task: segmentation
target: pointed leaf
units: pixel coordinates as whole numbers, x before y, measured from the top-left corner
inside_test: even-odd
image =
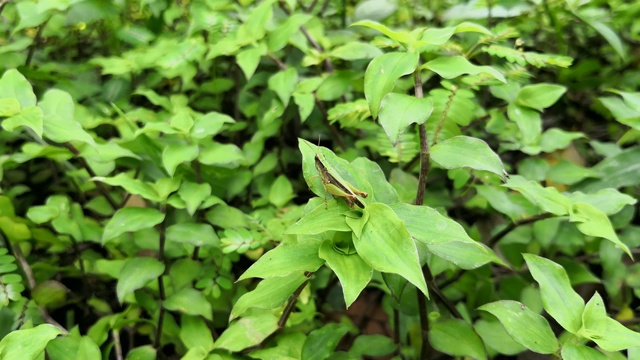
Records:
[[[164,220],[165,215],[156,209],[149,208],[125,207],[117,211],[110,220],[105,227],[102,239],[103,244],[112,239],[126,232],[138,231],[139,230],[151,228]]]
[[[42,111],[39,107],[33,106],[22,108],[21,112],[18,114],[3,120],[2,123],[2,127],[7,131],[14,131],[17,127],[22,126],[26,127],[30,129],[36,134],[41,137],[42,137],[44,125],[43,122],[43,115]]]
[[[540,111],[551,106],[566,92],[567,88],[559,85],[542,83],[524,86],[518,93],[516,101],[519,105],[535,109]]]
[[[437,350],[450,355],[459,356],[468,356],[474,359],[482,360],[487,358],[483,343],[480,337],[476,334],[471,326],[460,318],[435,322],[429,330],[429,343]]]
[[[234,352],[238,352],[251,346],[260,344],[271,334],[278,329],[278,318],[268,312],[256,315],[252,315],[244,317],[234,322],[232,322],[214,343],[214,349],[225,349]]]
[[[358,254],[344,254],[335,250],[331,241],[324,241],[319,250],[319,257],[326,261],[327,266],[332,269],[338,278],[342,287],[343,294],[345,302],[347,308],[354,302],[362,291],[369,283],[373,275],[373,269],[365,263]]]
[[[34,106],[36,105],[36,98],[31,85],[27,79],[16,69],[6,70],[0,79],[0,98],[14,98],[19,102],[22,109]],[[21,3],[17,6],[20,6],[24,3]]]
[[[426,295],[428,294],[425,281],[419,261],[417,249],[403,222],[388,205],[380,203],[372,203],[364,209],[369,216],[358,219],[347,218],[347,222],[353,230],[362,226],[361,236],[356,235],[359,229],[354,230],[353,241],[358,253],[366,263],[374,269],[383,272],[394,273],[403,277],[413,284]],[[361,225],[364,220],[364,226]]]
[[[518,191],[532,203],[536,205],[542,210],[559,216],[566,215],[571,211],[571,203],[569,199],[562,194],[560,194],[556,188],[548,187],[543,188],[541,185],[536,182],[527,180],[523,177],[518,175],[514,175],[509,178],[504,186]]]
[[[283,305],[295,290],[308,279],[301,271],[300,273],[294,273],[284,277],[276,277],[262,280],[255,289],[241,296],[234,305],[230,315],[230,320],[234,319],[249,309],[254,307],[264,309],[274,309]]]
[[[318,255],[319,242],[306,241],[292,244],[283,244],[268,252],[262,256],[241,275],[238,281],[253,277],[266,279],[267,278],[287,276],[294,273],[313,272],[317,271],[324,263]]]
[[[167,310],[179,312],[184,314],[201,316],[208,320],[212,321],[212,306],[203,294],[199,291],[190,287],[186,287],[179,290],[168,297],[163,303],[163,305]]]
[[[364,88],[365,96],[369,104],[370,111],[373,118],[377,118],[382,100],[387,94],[393,90],[396,80],[403,76],[414,72],[418,62],[418,53],[408,53],[394,52],[382,55],[376,58],[369,63],[365,73]]]
[[[386,26],[374,21],[367,20],[363,20],[354,23],[349,26],[362,26],[377,30],[385,35],[391,39],[396,41],[401,44],[406,44],[415,41],[415,40],[408,31],[395,31],[388,28]]]
[[[146,257],[137,257],[128,259],[122,268],[118,277],[118,282],[116,288],[117,296],[120,303],[122,303],[125,297],[129,294],[145,286],[151,281],[158,278],[165,271],[165,265],[154,258]]]
[[[534,352],[544,354],[553,354],[558,350],[559,345],[549,324],[543,316],[535,313],[523,304],[516,301],[507,300],[503,300],[483,305],[477,309],[486,311],[497,317],[513,340],[524,346]]]
[[[95,144],[94,139],[84,130],[79,122],[75,120],[75,112],[73,99],[67,92],[55,89],[51,89],[44,94],[43,98],[39,101],[38,106],[43,112],[43,126],[44,136],[56,142],[62,143],[74,140],[85,142],[89,144]]]
[[[560,265],[550,260],[531,254],[523,254],[525,260],[533,277],[539,285],[544,308],[561,326],[571,333],[576,334],[582,326],[582,315],[585,307],[583,299],[573,290],[566,272]]]
[[[190,244],[194,246],[210,246],[217,247],[221,243],[219,238],[211,226],[211,225],[204,223],[178,223],[170,226],[166,229],[166,240],[173,242]]]
[[[474,65],[465,58],[461,56],[448,56],[437,58],[426,63],[424,67],[431,70],[446,79],[452,79],[465,74],[474,75],[485,73],[504,83],[506,83],[504,75],[494,68],[489,66],[482,66]]]
[[[606,328],[602,336],[598,338],[594,338],[593,341],[604,350],[609,352],[627,349],[633,347],[637,347],[640,342],[640,333],[633,331],[611,318],[606,318]]]
[[[178,194],[183,201],[185,202],[186,206],[187,212],[192,216],[199,207],[211,194],[211,185],[207,183],[198,184],[190,181],[184,181],[179,189]]]
[[[570,218],[570,222],[576,222],[576,227],[585,235],[600,237],[607,239],[617,245],[622,249],[633,259],[633,257],[628,246],[620,241],[610,221],[606,214],[589,204],[581,202],[573,204],[572,212]]]
[[[433,101],[429,98],[418,98],[404,94],[388,93],[382,101],[379,114],[379,122],[384,129],[391,142],[394,146],[397,144],[399,136],[403,133],[410,124],[424,124],[431,114],[433,110]]]
[[[477,170],[482,170],[491,172],[503,178],[505,177],[505,172],[504,167],[498,155],[481,139],[465,136],[457,136],[438,143],[431,148],[430,153],[431,158],[443,167],[447,169],[451,169],[467,167]]]
[[[289,101],[298,81],[298,74],[295,68],[290,68],[279,72],[269,78],[268,83],[268,88],[275,92],[285,107],[288,105]]]
[[[48,343],[62,333],[62,330],[50,324],[42,324],[34,328],[17,330],[9,332],[0,342],[0,359],[35,359],[44,358],[44,350]]]
[[[163,164],[169,175],[173,177],[175,173],[176,168],[182,163],[189,162],[197,158],[199,153],[199,149],[198,145],[170,144],[165,149],[162,154],[162,160]]]

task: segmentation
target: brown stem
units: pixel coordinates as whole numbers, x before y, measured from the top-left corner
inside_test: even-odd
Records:
[[[288,302],[278,322],[278,328],[281,329],[285,326],[287,321],[293,310],[300,294],[305,287],[308,283],[308,280],[306,280],[294,291],[288,300]],[[307,274],[308,279],[312,274]]]
[[[165,289],[163,279],[163,273],[158,278],[159,297],[158,304],[159,310],[158,321],[153,346],[158,352],[161,345],[161,338],[165,311],[163,303],[166,299]],[[166,228],[167,210],[163,204],[160,209],[165,216],[159,227],[159,247],[157,259],[164,264],[164,255],[166,236]]]
[[[510,232],[517,228],[517,227],[553,217],[555,216],[550,213],[545,213],[522,219],[513,222],[492,237],[486,244],[487,246],[492,247],[501,239],[505,236]]]
[[[426,187],[426,181],[430,165],[429,158],[429,148],[425,123],[419,125],[420,149],[420,168],[418,188],[416,197],[415,204],[419,206],[423,204]],[[425,358],[428,350],[428,341],[429,321],[428,317],[426,297],[418,291],[417,296],[420,322],[421,326],[421,349],[418,358]],[[414,90],[416,98],[423,98],[423,88],[420,71],[419,69],[414,72]],[[427,263],[423,267],[423,275],[430,275],[431,273]],[[425,276],[425,280],[428,278]]]
[[[20,265],[21,268],[27,279],[27,284],[30,291],[33,291],[37,284],[36,285],[35,277],[31,268],[20,248],[19,245],[13,246],[10,244],[8,238],[4,236],[6,242],[8,246],[6,247],[11,249],[16,260]],[[50,316],[45,307],[41,306],[38,306],[39,313],[45,321],[45,322],[54,326],[61,330],[65,334],[69,332],[54,319]]]
[[[47,20],[39,26],[38,30],[31,46],[29,49],[27,57],[25,62],[25,66],[29,66],[31,63],[34,54],[42,37],[42,34],[45,27],[48,22],[48,20]]]
[[[79,152],[72,144],[68,143],[64,143],[64,146],[69,149],[76,158],[80,163],[81,165],[87,172],[92,178],[97,176],[96,174],[83,157],[81,157]],[[113,208],[115,210],[119,209],[119,204],[112,198],[110,194],[101,182],[95,182],[96,187],[109,203]]]

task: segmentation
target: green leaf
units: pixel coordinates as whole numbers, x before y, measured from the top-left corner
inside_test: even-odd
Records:
[[[310,235],[320,234],[326,231],[351,231],[345,221],[344,212],[348,210],[348,207],[343,203],[336,201],[330,201],[316,207],[289,228],[286,232],[287,234]]]
[[[230,168],[236,168],[240,162],[245,160],[244,154],[240,148],[233,144],[209,143],[211,144],[205,146],[203,150],[199,154],[198,159],[202,164],[209,165],[213,165]]]
[[[356,300],[361,292],[369,283],[373,275],[373,269],[365,263],[358,254],[345,254],[336,250],[331,241],[325,241],[321,244],[318,255],[321,259],[325,260],[328,267],[331,268],[338,278],[342,287],[342,291],[347,309]]]
[[[296,87],[298,80],[298,74],[295,68],[289,68],[285,70],[278,72],[274,75],[269,78],[268,83],[268,88],[275,92],[285,107],[288,105],[290,99],[293,92]]]
[[[126,360],[153,360],[157,358],[157,354],[155,349],[150,345],[145,345],[134,348],[129,351],[127,355]]]
[[[410,124],[424,124],[431,114],[433,110],[433,101],[429,98],[418,98],[404,94],[390,93],[383,98],[380,106],[379,119],[379,123],[384,129],[392,144],[396,147],[400,134],[403,133]]]
[[[291,183],[285,175],[281,175],[272,183],[269,194],[269,201],[278,208],[283,208],[289,201],[295,197]]]
[[[626,186],[635,185],[640,183],[640,168],[637,164],[640,157],[640,147],[632,147],[604,160],[591,168],[603,176],[599,179],[586,181],[577,185],[575,189],[589,193],[608,188],[618,188]]]
[[[52,220],[60,215],[60,211],[57,207],[49,205],[43,205],[41,206],[33,206],[28,209],[26,216],[36,224],[42,224]]]
[[[583,167],[571,161],[563,159],[554,165],[547,173],[548,178],[554,183],[561,184],[573,185],[586,178],[591,177],[599,177],[598,173],[592,169]]]
[[[116,291],[119,302],[122,303],[125,297],[135,291],[145,286],[151,281],[156,279],[164,273],[165,265],[161,262],[154,258],[146,257],[135,257],[127,259],[118,276]]]
[[[585,306],[583,299],[573,290],[566,272],[561,266],[550,260],[531,254],[524,254],[523,256],[529,268],[531,274],[539,285],[543,304],[546,311],[565,329],[575,335],[582,326],[582,316]]]
[[[528,107],[540,111],[551,106],[566,92],[567,88],[561,85],[542,83],[537,83],[539,84],[528,85],[521,88],[517,95],[516,101],[518,105]]]
[[[587,203],[578,202],[573,204],[570,216],[570,221],[576,223],[576,227],[585,235],[600,237],[607,239],[617,245],[622,249],[633,259],[630,249],[623,243],[619,239],[607,215],[591,205]]]
[[[533,110],[519,105],[515,103],[510,103],[507,108],[507,113],[510,120],[516,123],[520,131],[521,144],[526,145],[531,145],[536,143],[540,137],[542,132],[542,120],[540,114]]]
[[[64,332],[58,328],[49,324],[41,324],[34,328],[17,330],[9,332],[0,342],[0,359],[39,359],[43,357],[45,348],[50,341]]]
[[[406,279],[428,296],[428,292],[419,261],[417,249],[403,222],[388,205],[380,203],[373,203],[365,208],[365,216],[359,219],[347,218],[347,222],[354,231],[353,241],[358,253],[371,268],[378,271],[397,274]],[[358,237],[358,228],[363,229]]]
[[[285,18],[287,19],[284,22],[278,25],[269,35],[267,40],[268,44],[268,48],[270,52],[277,52],[287,45],[294,34],[298,32],[299,28],[313,18],[311,15],[297,12]]]
[[[31,239],[32,234],[26,224],[22,223],[15,222],[13,219],[6,216],[0,216],[0,229],[2,232],[10,241],[15,242]]]
[[[37,100],[30,83],[17,69],[10,69],[5,71],[0,79],[0,98],[12,98],[18,101],[22,109],[35,106]],[[16,7],[24,6],[25,3],[20,2]]]
[[[364,87],[365,96],[369,104],[370,111],[373,118],[377,118],[382,100],[387,94],[393,90],[396,80],[403,76],[414,72],[418,63],[419,54],[415,53],[410,53],[392,52],[380,56],[372,60],[369,64],[365,72]]]
[[[267,312],[254,315],[246,316],[230,324],[227,328],[220,336],[214,344],[214,349],[225,349],[234,352],[238,352],[251,346],[259,344],[271,334],[278,329],[278,318]]]
[[[509,178],[504,186],[519,192],[528,200],[544,211],[560,216],[567,215],[571,210],[571,202],[567,197],[559,193],[557,189],[552,187],[546,187],[544,188],[536,182],[527,180],[523,177],[518,175],[514,175]]]
[[[53,360],[66,360],[89,359],[101,359],[101,354],[100,349],[92,338],[87,336],[77,337],[69,335],[65,337],[59,337],[49,342],[46,348],[46,352],[49,358]]]
[[[325,263],[318,257],[319,242],[306,241],[289,244],[282,244],[264,254],[243,273],[238,280],[239,281],[249,278],[270,278],[287,276],[294,273],[315,272]]]
[[[49,19],[51,15],[51,11],[40,11],[41,5],[36,3],[30,2],[21,2],[16,4],[16,8],[20,17],[20,21],[18,25],[13,30],[14,34],[15,33],[23,29],[32,27],[36,27],[42,24]]]
[[[461,319],[452,319],[437,322],[430,327],[429,332],[429,341],[433,348],[446,354],[457,356],[468,356],[477,360],[488,359],[481,338],[475,333],[470,325]]]
[[[627,205],[635,205],[638,201],[631,196],[621,193],[615,189],[607,188],[609,189],[603,189],[597,192],[587,194],[580,192],[575,192],[567,195],[572,202],[575,203],[581,202],[589,204],[607,215],[613,215],[619,212]]]
[[[216,247],[220,245],[220,240],[211,226],[211,225],[204,223],[179,223],[169,226],[166,230],[166,237],[167,241],[179,243],[186,243],[195,246],[211,246]]]
[[[586,304],[582,317],[582,327],[579,332],[579,335],[589,339],[594,339],[602,337],[607,326],[607,318],[606,309],[602,299],[597,291]]]
[[[527,349],[514,340],[508,334],[499,321],[491,321],[480,319],[473,325],[476,332],[482,339],[489,349],[493,349],[501,354],[510,355],[514,355],[522,352]]]
[[[186,287],[179,290],[168,297],[163,303],[163,305],[167,310],[179,312],[184,314],[201,316],[211,321],[212,319],[212,306],[201,292],[190,287]]]
[[[550,153],[560,149],[564,149],[568,147],[574,139],[583,138],[586,136],[580,132],[569,132],[556,128],[551,128],[543,133],[540,138],[539,144],[543,152]]]
[[[267,54],[267,50],[266,45],[261,43],[254,47],[244,50],[240,52],[236,55],[236,60],[238,65],[242,70],[247,80],[251,79],[259,63],[261,57]]]
[[[586,11],[582,11],[578,12],[573,12],[577,17],[598,32],[613,48],[623,61],[626,59],[626,53],[623,47],[622,42],[614,30],[607,25],[593,18],[590,18],[586,13]]]
[[[199,207],[211,194],[211,187],[208,183],[204,183],[200,184],[188,181],[186,181],[181,184],[178,194],[183,201],[185,202],[187,211],[192,217],[196,211]]]
[[[482,170],[491,172],[505,179],[505,171],[502,162],[496,153],[481,139],[465,136],[456,136],[438,143],[431,148],[430,153],[431,159],[435,161],[443,167],[447,169],[451,169],[467,167],[477,170]]]
[[[609,352],[622,350],[638,346],[640,343],[640,333],[633,331],[611,318],[606,318],[606,328],[601,337],[592,339],[596,344],[604,350]]]
[[[292,95],[295,103],[298,107],[300,120],[302,124],[311,114],[315,106],[315,98],[313,94],[300,93],[294,92]]]
[[[504,75],[494,68],[489,66],[482,66],[474,65],[465,58],[461,56],[445,56],[443,57],[439,57],[426,63],[423,67],[429,69],[445,79],[452,79],[465,74],[473,75],[477,75],[481,73],[487,74],[504,83],[506,83]]]
[[[562,347],[561,353],[562,359],[567,360],[605,360],[609,359],[608,357],[597,350],[588,346],[580,344],[574,344],[570,342],[565,342]]]
[[[535,313],[520,302],[508,300],[503,300],[483,305],[477,309],[486,311],[496,316],[512,339],[534,352],[544,354],[553,354],[558,350],[559,345],[549,324],[543,316]]]
[[[197,158],[199,153],[199,149],[198,145],[174,144],[169,144],[164,150],[162,154],[162,160],[163,164],[169,175],[173,177],[175,173],[176,168],[181,164],[187,162],[193,161]]]
[[[489,248],[483,244],[475,241],[469,237],[462,226],[456,222],[442,215],[435,210],[426,206],[419,206],[399,203],[390,206],[398,217],[404,221],[406,228],[415,240],[425,243],[431,252],[451,262],[464,269],[474,269],[492,261],[503,265],[502,260]]]
[[[18,114],[3,120],[2,123],[2,127],[7,131],[14,131],[17,127],[22,126],[29,128],[36,134],[42,138],[44,128],[43,121],[43,115],[42,111],[39,107],[33,106],[28,107],[23,107],[20,113]]]
[[[321,360],[329,358],[331,354],[333,354],[341,339],[350,329],[346,324],[336,323],[330,323],[310,332],[303,346],[302,351],[301,359],[310,360]]]
[[[190,349],[199,346],[209,351],[213,348],[214,341],[209,328],[201,317],[188,315],[182,315],[181,319],[182,319],[179,336],[185,346]]]
[[[79,122],[75,120],[75,106],[71,95],[64,91],[55,89],[51,89],[45,93],[42,99],[38,103],[38,107],[43,111],[43,132],[44,136],[56,142],[62,143],[74,140],[88,143],[94,145],[95,143],[94,139],[84,130]]]
[[[164,220],[165,215],[156,209],[150,208],[125,207],[117,211],[109,221],[105,227],[102,239],[103,244],[112,239],[126,232],[131,232],[151,228]]]
[[[160,196],[156,190],[152,185],[141,180],[132,178],[129,173],[120,173],[113,177],[95,177],[91,180],[102,182],[112,186],[119,186],[123,188],[128,192],[135,195],[138,195],[145,199],[152,201],[160,201],[164,200]]]
[[[362,26],[370,28],[378,31],[382,33],[391,39],[401,44],[405,44],[413,42],[416,40],[409,32],[405,31],[395,31],[388,28],[386,26],[374,21],[367,20],[363,20],[354,23],[349,26]]]
[[[235,123],[235,120],[229,116],[225,114],[215,112],[211,112],[206,114],[195,119],[195,121],[191,129],[191,137],[198,139],[202,139],[208,137],[218,134],[222,128],[226,123]]]
[[[0,98],[0,117],[10,117],[20,113],[20,104],[17,99],[13,98]]]
[[[267,23],[273,16],[273,12],[272,5],[275,0],[267,0],[262,2],[254,8],[244,22],[238,29],[237,34],[237,38],[240,43],[245,44],[251,43],[261,39],[265,36]]]
[[[356,41],[352,41],[345,44],[334,49],[330,52],[330,56],[349,61],[364,59],[372,59],[377,57],[383,54],[382,51],[375,46],[368,43]]]
[[[254,307],[264,309],[274,309],[284,304],[294,291],[302,284],[307,281],[307,277],[301,272],[299,273],[294,273],[284,277],[276,277],[262,280],[255,289],[241,296],[234,305],[230,315],[230,320],[234,319],[249,309]]]
[[[382,357],[390,354],[398,347],[391,338],[381,335],[360,335],[355,340],[353,344],[349,350],[349,354],[360,357],[364,355],[372,357]]]

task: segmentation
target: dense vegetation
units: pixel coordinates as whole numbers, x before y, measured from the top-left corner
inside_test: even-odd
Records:
[[[640,2],[617,0],[417,0],[194,0],[188,1],[0,0],[0,259],[0,359],[349,359],[372,358],[433,359],[452,356],[482,359],[538,353],[566,359],[640,359],[640,266],[632,260],[640,253],[640,224],[637,201],[640,179],[640,43]]]

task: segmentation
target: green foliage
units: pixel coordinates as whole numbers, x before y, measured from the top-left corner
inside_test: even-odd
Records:
[[[449,356],[482,359],[522,355],[526,351],[568,359],[637,357],[640,351],[637,303],[640,296],[640,266],[633,262],[640,244],[637,210],[640,107],[637,45],[640,41],[640,5],[626,1],[443,1],[435,2],[375,0],[118,1],[0,1],[0,302],[0,359],[240,359],[358,359],[362,358],[427,359]]]

